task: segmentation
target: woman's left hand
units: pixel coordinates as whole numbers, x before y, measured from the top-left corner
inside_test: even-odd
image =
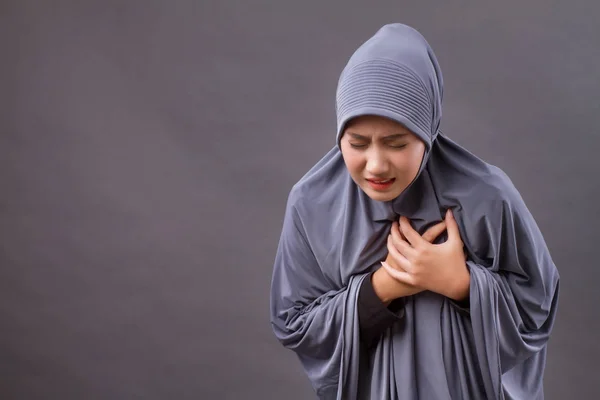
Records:
[[[458,226],[450,210],[448,210],[445,219],[448,236],[447,241],[441,244],[431,244],[412,228],[409,220],[405,217],[400,218],[399,228],[402,235],[389,235],[388,240],[388,251],[401,269],[397,269],[384,262],[383,266],[393,278],[405,283],[435,292],[457,301],[463,300],[469,296],[470,275],[466,265],[466,257]],[[398,225],[394,223],[392,229],[398,229]]]

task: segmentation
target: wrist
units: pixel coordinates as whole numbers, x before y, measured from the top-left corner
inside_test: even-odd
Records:
[[[387,306],[394,299],[393,292],[393,281],[390,280],[394,279],[387,273],[384,268],[379,268],[372,274],[371,279],[371,283],[373,287],[375,293],[383,303]]]
[[[464,273],[460,275],[460,277],[456,279],[455,287],[453,288],[452,293],[449,297],[453,300],[460,302],[465,300],[469,297],[470,291],[470,274],[465,267]]]

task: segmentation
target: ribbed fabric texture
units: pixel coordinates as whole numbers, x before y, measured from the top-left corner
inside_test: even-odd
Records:
[[[436,58],[425,38],[417,30],[402,24],[388,24],[382,28],[354,52],[341,74],[336,91],[337,141],[338,147],[346,124],[350,119],[363,115],[376,115],[397,121],[423,140],[429,151],[439,132],[442,114],[443,82],[442,73]]]
[[[422,82],[407,67],[389,60],[381,59],[367,61],[354,66],[342,75],[339,82],[336,103],[338,131],[338,138],[346,122],[353,117],[370,113],[377,109],[377,114],[400,120],[406,119],[421,130],[426,136],[423,140],[429,141],[432,129],[433,107]],[[414,132],[421,136],[420,132]]]

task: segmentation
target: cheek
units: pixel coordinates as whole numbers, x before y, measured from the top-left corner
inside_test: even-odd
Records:
[[[360,173],[364,168],[365,161],[363,156],[359,153],[348,147],[347,143],[346,146],[342,146],[342,151],[343,159],[345,163],[347,168],[351,174]]]
[[[394,164],[397,170],[405,174],[412,175],[416,174],[419,170],[424,152],[423,153],[424,148],[416,148],[406,152],[403,157],[398,158]]]
[[[415,174],[418,172],[422,162],[424,154],[425,148],[423,144],[421,144],[421,145],[415,148],[414,152],[412,152],[410,159],[410,166],[411,172]]]
[[[362,171],[364,163],[364,162],[360,156],[353,154],[345,154],[344,159],[347,168],[350,172],[352,174],[358,173]]]

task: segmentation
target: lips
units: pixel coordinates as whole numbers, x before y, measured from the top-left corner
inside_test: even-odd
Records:
[[[394,182],[396,178],[391,178],[387,179],[366,179],[372,189],[378,191],[384,191],[390,188]]]
[[[395,179],[391,178],[389,179],[382,180],[370,179],[366,179],[370,182],[372,182],[378,184],[383,184],[390,183]]]

